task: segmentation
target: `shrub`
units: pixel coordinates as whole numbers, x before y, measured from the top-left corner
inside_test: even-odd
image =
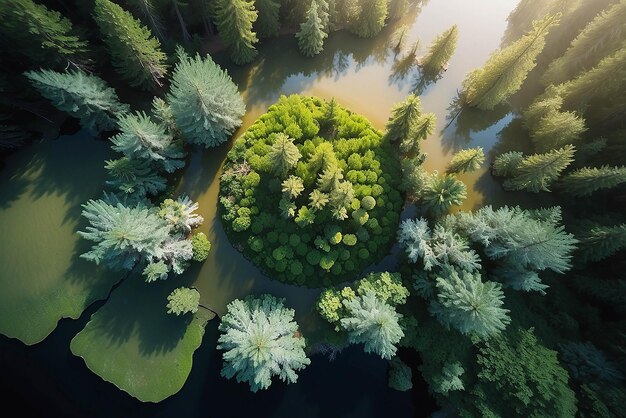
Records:
[[[192,240],[193,260],[200,262],[204,261],[208,256],[208,254],[211,248],[211,244],[206,235],[201,232],[199,232],[193,235]]]

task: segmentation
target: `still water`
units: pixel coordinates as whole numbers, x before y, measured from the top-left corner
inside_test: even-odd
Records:
[[[498,108],[491,112],[464,112],[444,131],[452,102],[467,72],[481,65],[499,45],[507,25],[506,18],[517,2],[513,0],[432,0],[408,13],[401,21],[386,27],[378,37],[368,40],[359,39],[347,33],[334,33],[327,39],[323,53],[313,59],[301,57],[292,35],[272,40],[261,46],[258,59],[250,66],[236,67],[228,64],[224,54],[216,54],[215,60],[227,66],[248,107],[239,134],[283,94],[301,93],[331,98],[365,116],[379,129],[383,128],[393,104],[404,99],[418,81],[416,68],[403,68],[401,58],[386,47],[395,28],[405,23],[410,26],[410,41],[420,40],[418,56],[423,54],[436,35],[457,23],[460,33],[458,48],[441,80],[424,88],[421,96],[424,110],[438,115],[437,130],[421,146],[428,153],[425,169],[443,171],[453,152],[461,148],[481,146],[487,151],[497,142],[497,134],[514,118],[507,107]],[[194,366],[188,381],[179,393],[159,404],[142,404],[91,373],[81,360],[70,353],[69,342],[102,303],[96,303],[77,320],[62,320],[57,328],[43,343],[27,348],[17,341],[1,337],[2,364],[16,380],[11,392],[45,413],[63,409],[65,416],[199,416],[236,417],[253,415],[261,417],[334,417],[424,416],[431,406],[425,388],[417,386],[411,393],[400,393],[386,389],[386,363],[356,347],[346,350],[332,363],[319,356],[313,357],[311,366],[301,374],[298,385],[275,384],[268,392],[251,395],[245,386],[219,377],[220,360],[215,352],[217,320],[210,322],[202,345],[194,357]],[[312,308],[320,290],[295,287],[268,279],[229,245],[216,212],[221,168],[231,143],[216,149],[193,152],[177,189],[200,203],[200,212],[206,221],[201,228],[213,244],[209,257],[202,266],[193,266],[181,280],[200,289],[203,303],[222,315],[229,301],[248,294],[268,292],[287,299],[286,305],[296,310],[296,318],[305,336],[315,336],[320,323]],[[26,182],[45,182],[46,193],[37,194],[37,208],[46,209],[60,219],[60,227],[37,236],[39,253],[54,247],[54,256],[33,257],[27,250],[1,260],[23,266],[9,270],[3,266],[0,276],[1,281],[45,281],[46,273],[58,275],[75,257],[75,230],[80,204],[89,197],[97,197],[102,178],[102,162],[111,152],[101,144],[84,137],[82,144],[69,137],[60,137],[57,141],[30,147],[15,154],[0,181],[0,190],[8,190],[20,163],[45,158],[49,165],[80,166],[80,174],[67,178],[55,170],[32,171]],[[21,225],[30,225],[33,214],[33,201],[26,196],[0,203],[1,247],[28,248],[34,234],[25,234]],[[485,167],[478,172],[459,176],[468,186],[468,198],[461,209],[470,210],[487,203],[500,203],[502,199],[499,187],[487,172]],[[62,152],[48,152],[49,147],[61,147],[71,141],[73,148],[89,154],[89,164],[68,157]],[[393,269],[394,257],[387,257],[375,269]],[[75,188],[81,192],[80,199],[74,197]]]

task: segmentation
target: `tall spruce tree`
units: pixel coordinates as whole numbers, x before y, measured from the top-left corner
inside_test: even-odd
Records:
[[[581,261],[600,261],[609,257],[620,251],[626,249],[626,223],[619,224],[607,225],[606,222],[599,223],[589,220],[580,222],[576,227],[574,232],[580,243],[580,254]]]
[[[327,36],[323,29],[324,26],[318,14],[318,9],[317,2],[313,1],[307,13],[306,21],[301,24],[299,32],[296,35],[300,52],[304,55],[311,57],[320,53],[323,49],[324,40]]]
[[[427,54],[418,61],[426,74],[437,74],[443,70],[454,53],[458,39],[458,29],[457,25],[453,25],[452,27],[437,36],[431,45]]]
[[[168,100],[178,128],[186,141],[207,147],[213,147],[219,145],[228,139],[235,129],[241,125],[241,119],[245,111],[245,106],[236,86],[226,71],[221,68],[208,56],[204,59],[197,55],[192,59],[179,48],[178,54],[179,59],[172,76],[172,81]]]
[[[466,149],[455,153],[446,170],[448,173],[471,172],[478,170],[482,165],[484,163],[485,157],[482,147],[475,147],[477,148]]]
[[[131,86],[149,89],[155,86],[162,86],[162,80],[167,73],[166,56],[161,50],[160,42],[152,36],[151,32],[129,13],[118,5],[108,0],[95,0],[94,17],[111,55],[113,64],[116,70]]]
[[[10,52],[17,52],[29,58],[33,64],[49,66],[53,64],[65,67],[71,62],[78,63],[81,57],[87,50],[87,43],[77,35],[70,20],[55,11],[47,9],[44,5],[38,4],[31,0],[4,0],[0,6],[0,38],[4,38]]]
[[[388,11],[388,0],[361,0],[359,3],[359,11],[357,17],[351,26],[351,31],[357,35],[364,38],[369,38],[378,34],[384,26]]]
[[[25,76],[30,80],[34,87],[58,109],[66,112],[80,120],[81,126],[95,133],[108,130],[112,130],[115,126],[117,118],[129,110],[128,105],[120,103],[114,89],[110,87],[101,78],[78,71],[69,71],[62,73],[48,70],[26,72]]]
[[[258,13],[255,9],[253,0],[216,0],[213,8],[214,16],[214,20],[221,38],[231,50],[231,59],[237,64],[245,64],[250,62],[255,58],[258,53],[254,46],[258,41],[256,34],[253,30],[253,25],[257,19]]]
[[[127,0],[132,9],[136,9],[143,18],[144,22],[147,22],[152,32],[163,42],[166,38],[166,32],[162,17],[159,12],[159,4],[154,0]]]
[[[616,187],[622,184],[626,183],[626,166],[616,167],[603,166],[598,168],[585,167],[574,171],[565,175],[561,180],[559,186],[565,193],[580,197],[588,196],[598,190],[608,189]]]
[[[453,175],[449,174],[445,174],[441,176],[435,170],[429,177],[421,194],[421,201],[424,207],[435,216],[441,216],[447,213],[450,207],[454,205],[460,205],[467,196],[467,189],[464,183],[459,180]]]
[[[112,187],[118,192],[135,197],[144,198],[148,195],[156,195],[167,187],[167,180],[159,174],[151,161],[131,159],[127,157],[123,157],[118,159],[105,161],[105,167],[112,179],[106,181],[106,184]]]
[[[302,155],[293,141],[295,141],[283,133],[276,134],[275,139],[267,156],[272,171],[277,175],[281,177],[285,177],[290,169],[294,168],[300,159]]]
[[[402,141],[410,139],[422,112],[421,102],[419,96],[411,94],[402,102],[395,104],[392,110],[392,113],[386,125],[386,130],[385,137],[390,141]]]
[[[620,1],[610,7],[595,17],[573,41],[564,55],[552,62],[541,78],[544,85],[552,84],[556,85],[574,78],[582,72],[593,68],[605,57],[614,53],[621,48],[626,40],[626,2]]]
[[[258,36],[264,38],[275,36],[277,36],[280,30],[279,15],[281,4],[280,0],[255,0],[255,6],[258,11],[258,18],[255,23],[255,27],[257,30]]]
[[[530,131],[530,135],[535,145],[536,152],[544,152],[570,144],[576,144],[586,130],[585,119],[579,116],[574,112],[550,111],[535,123]]]
[[[463,82],[463,89],[460,95],[463,104],[485,110],[490,110],[514,93],[518,91],[529,72],[535,67],[537,57],[545,47],[545,38],[551,28],[558,23],[560,15],[546,17],[534,23],[533,28],[529,33],[505,48],[492,54],[484,66],[471,72]]]

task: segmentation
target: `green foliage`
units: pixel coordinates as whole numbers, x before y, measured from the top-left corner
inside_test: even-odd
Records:
[[[279,15],[281,4],[280,0],[255,0],[254,4],[258,12],[258,18],[255,23],[258,30],[258,35],[263,38],[277,36],[280,30]]]
[[[440,216],[446,214],[450,207],[454,205],[460,205],[467,195],[467,189],[464,183],[459,180],[453,175],[449,174],[445,174],[440,176],[435,170],[430,176],[421,194],[421,203],[427,210],[435,216]]]
[[[563,170],[569,166],[573,160],[575,149],[573,145],[567,145],[562,148],[553,150],[543,154],[534,154],[523,158],[519,161],[520,153],[508,153],[499,158],[494,162],[494,170],[497,175],[507,173],[509,178],[503,182],[503,187],[508,190],[525,190],[531,192],[537,193],[541,191],[550,191],[550,187],[558,178]],[[517,166],[514,165],[519,162]]]
[[[76,34],[70,20],[55,11],[47,9],[44,5],[38,4],[31,0],[4,0],[0,9],[0,34],[11,47],[10,52],[14,51],[28,57],[34,64],[48,66],[52,63],[65,66],[71,62],[75,61],[87,51],[87,43]]]
[[[419,96],[411,94],[402,102],[396,104],[392,110],[392,113],[386,125],[386,130],[385,137],[389,140],[402,142],[411,139],[417,123],[421,114],[422,110],[421,102]]]
[[[584,119],[580,117],[574,112],[549,111],[536,122],[530,132],[533,141],[538,152],[545,152],[569,144],[577,143],[583,133],[587,130]]]
[[[196,313],[198,309],[199,305],[200,296],[199,292],[195,289],[184,287],[179,287],[170,293],[167,298],[168,302],[166,306],[168,314],[183,315],[187,313]]]
[[[487,338],[498,334],[510,323],[509,310],[502,308],[504,295],[499,284],[492,282],[482,282],[480,273],[458,272],[453,269],[446,269],[444,274],[436,277],[437,299],[430,304],[430,311],[442,324],[453,327],[463,334],[475,335],[481,338]]]
[[[595,381],[616,382],[623,379],[624,377],[615,364],[608,360],[602,352],[590,342],[569,342],[561,345],[560,349],[563,361],[569,370],[572,377],[575,379],[585,383],[590,383]]]
[[[599,168],[585,167],[566,174],[560,181],[559,188],[568,194],[578,197],[588,196],[599,190],[610,189],[618,186],[626,182],[626,166],[616,167],[603,166]]]
[[[545,46],[545,38],[552,26],[558,24],[560,15],[548,16],[538,21],[533,23],[533,29],[527,34],[503,49],[494,53],[482,68],[474,70],[468,75],[463,83],[463,89],[460,95],[462,102],[466,105],[485,110],[490,110],[514,93],[518,91],[528,74],[536,66],[536,59]]]
[[[87,74],[81,71],[68,71],[61,73],[49,70],[29,71],[24,75],[29,79],[35,88],[57,108],[79,119],[82,126],[95,134],[106,130],[112,130],[115,126],[115,120],[118,115],[128,112],[129,108],[127,105],[120,103],[116,93],[101,79],[95,76]]]
[[[105,167],[112,179],[105,182],[110,186],[124,194],[142,197],[149,195],[156,195],[165,189],[167,185],[166,179],[157,173],[152,163],[147,160],[135,160],[123,157],[118,159],[105,161]]]
[[[389,362],[388,386],[394,390],[403,391],[407,391],[413,388],[412,381],[412,372],[409,366],[406,365],[399,357],[395,356]]]
[[[328,36],[324,31],[324,26],[318,14],[318,7],[316,1],[312,1],[305,21],[300,25],[300,29],[295,36],[298,40],[298,46],[301,53],[306,56],[312,57],[320,53],[323,49],[324,39]]]
[[[172,231],[186,236],[195,228],[201,225],[204,220],[202,216],[194,213],[199,207],[198,203],[192,202],[188,196],[184,195],[175,200],[167,198],[161,204],[158,212],[159,216],[169,224]]]
[[[202,59],[198,54],[192,59],[179,49],[179,60],[172,76],[172,82],[168,100],[177,125],[183,136],[188,142],[210,147],[219,145],[228,139],[235,129],[241,125],[241,119],[245,111],[245,106],[236,86],[228,74],[208,57]]]
[[[433,379],[434,383],[434,391],[445,395],[452,391],[459,391],[464,390],[464,385],[461,377],[465,371],[460,362],[456,361],[447,363],[444,365],[440,375],[438,375]]]
[[[250,0],[216,0],[213,6],[214,14],[214,21],[217,27],[220,37],[230,49],[231,53],[231,59],[237,64],[245,64],[250,62],[257,56],[257,51],[254,46],[258,41],[256,34],[253,30],[253,25],[257,19],[258,13],[254,7],[254,2]]]
[[[145,277],[145,281],[149,283],[158,280],[163,280],[167,279],[169,269],[163,260],[158,260],[160,261],[148,263],[141,274]]]
[[[231,243],[242,246],[244,254],[273,277],[285,281],[312,286],[328,285],[346,280],[386,252],[391,242],[402,204],[401,194],[396,190],[399,181],[398,164],[390,147],[363,117],[313,97],[290,96],[282,98],[275,104],[236,141],[228,155],[221,181],[220,194],[221,212]],[[285,256],[277,263],[273,256],[274,250],[285,247],[290,251],[280,250]],[[302,272],[294,274],[291,265],[302,266]],[[300,237],[292,243],[291,236]]]
[[[395,355],[397,350],[396,345],[404,335],[399,323],[402,316],[396,312],[394,308],[376,297],[374,291],[369,291],[364,295],[359,295],[354,298],[343,301],[346,311],[346,316],[340,319],[341,326],[348,334],[349,342],[357,344],[364,343],[364,350],[368,353],[373,352],[386,359],[390,359]]]
[[[414,202],[420,198],[425,187],[428,181],[428,176],[422,167],[423,159],[418,157],[414,158],[406,158],[401,160],[402,174],[402,181],[400,185],[401,189],[405,192],[409,201]]]
[[[217,348],[224,351],[223,356],[224,364],[221,375],[228,378],[236,377],[237,381],[249,383],[252,392],[268,388],[274,375],[289,383],[295,383],[298,377],[296,372],[305,368],[311,362],[304,353],[305,339],[299,335],[298,326],[294,319],[294,311],[284,307],[283,300],[266,294],[256,297],[249,296],[243,300],[235,300],[228,305],[227,312],[222,318],[219,328],[223,333],[219,338]]]
[[[457,25],[453,25],[453,26],[437,36],[431,45],[428,52],[424,57],[420,59],[420,64],[426,74],[437,74],[442,71],[446,67],[449,60],[453,55],[457,45],[458,37],[458,29]]]
[[[384,26],[388,11],[388,0],[362,0],[358,2],[359,6],[358,15],[355,22],[351,25],[350,30],[360,37],[367,38],[373,37],[379,33]]]
[[[609,257],[626,248],[626,224],[605,225],[589,220],[585,220],[578,224],[575,232],[577,237],[580,242],[580,255],[581,261],[599,261]]]
[[[135,160],[145,160],[150,161],[158,165],[165,171],[170,173],[184,166],[184,153],[182,149],[178,144],[174,143],[172,135],[166,131],[163,125],[155,123],[144,112],[139,112],[135,114],[122,115],[118,120],[118,125],[120,133],[111,138],[113,145],[113,149],[124,154],[127,158]]]
[[[470,172],[478,170],[484,162],[485,158],[483,150],[480,146],[475,148],[466,149],[456,152],[445,170],[449,173]]]
[[[496,176],[505,177],[509,177],[513,175],[521,164],[524,158],[523,153],[515,151],[505,153],[501,154],[496,157],[493,164],[493,174]]]
[[[111,55],[113,65],[118,73],[129,82],[131,86],[149,89],[155,86],[163,86],[161,81],[167,73],[166,56],[161,50],[161,46],[159,40],[153,37],[149,29],[144,26],[129,13],[115,3],[108,0],[95,0],[94,17]]]

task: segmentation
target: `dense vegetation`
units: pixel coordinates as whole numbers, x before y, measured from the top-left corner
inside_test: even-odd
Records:
[[[220,202],[224,224],[232,242],[241,247],[245,255],[272,277],[288,282],[315,287],[344,281],[384,255],[393,241],[402,203],[398,189],[399,171],[398,162],[390,145],[364,118],[345,109],[332,100],[327,102],[311,97],[290,96],[281,98],[238,139],[229,153],[221,180]]]

